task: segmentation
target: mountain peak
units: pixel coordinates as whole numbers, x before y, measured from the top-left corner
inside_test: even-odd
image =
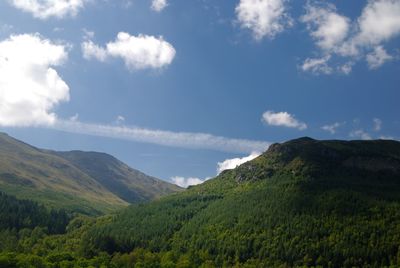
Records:
[[[268,178],[278,174],[283,175],[289,175],[292,177],[303,177],[316,178],[328,175],[340,175],[351,174],[355,176],[359,176],[388,173],[394,175],[400,175],[400,142],[385,140],[357,141],[323,140],[317,140],[307,137],[301,138],[271,145],[269,149],[258,158],[248,162],[237,168],[237,181],[239,181]]]

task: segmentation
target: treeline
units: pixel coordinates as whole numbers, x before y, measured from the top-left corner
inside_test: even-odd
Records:
[[[20,200],[14,197],[1,192],[0,193],[0,230],[14,230],[18,231],[22,229],[33,229],[36,227],[46,228],[49,234],[57,234],[64,233],[70,218],[66,211],[62,210],[48,209],[41,205],[29,200]]]

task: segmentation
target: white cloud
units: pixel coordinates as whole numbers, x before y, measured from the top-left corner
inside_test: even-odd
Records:
[[[338,128],[344,124],[342,123],[336,122],[330,125],[325,125],[321,127],[321,129],[328,132],[332,134],[332,135],[336,133],[337,129]]]
[[[374,118],[373,120],[374,126],[374,130],[376,131],[380,131],[382,128],[382,120],[378,118]]]
[[[388,40],[400,34],[400,0],[369,0],[368,3],[364,9],[361,16],[358,20],[359,32],[355,39],[356,42],[363,45],[376,45]]]
[[[111,57],[123,59],[126,65],[129,70],[137,70],[151,68],[156,69],[164,67],[172,63],[175,56],[176,52],[173,46],[161,37],[157,38],[153,36],[144,35],[132,36],[129,34],[121,31],[114,42],[109,42],[104,49],[89,40],[82,43],[82,50],[83,54],[86,59],[96,59],[100,61],[105,61]]]
[[[292,25],[292,21],[286,12],[286,0],[241,0],[235,9],[237,18],[242,28],[249,29],[251,30],[255,39],[260,40],[265,37],[274,38],[276,34],[280,33],[287,27]]]
[[[353,138],[355,138],[365,140],[371,140],[372,138],[370,134],[361,129],[357,129],[359,130],[355,130],[351,132],[350,132],[349,136]]]
[[[363,9],[360,17],[352,22],[348,18],[337,13],[335,6],[332,4],[327,4],[324,8],[316,2],[307,5],[306,13],[301,20],[306,23],[312,37],[316,42],[316,46],[320,48],[321,57],[320,61],[304,62],[309,63],[320,64],[322,72],[315,72],[312,67],[302,69],[317,73],[332,74],[334,70],[345,74],[349,74],[355,62],[365,58],[370,69],[375,69],[379,67],[387,61],[395,58],[388,54],[383,47],[384,43],[400,35],[400,0],[369,0]],[[337,55],[336,59],[346,59],[351,65],[346,64],[333,68],[321,59],[332,58]]]
[[[367,62],[370,69],[376,69],[378,68],[386,62],[392,60],[393,58],[393,56],[389,55],[386,51],[382,46],[379,46],[375,47],[374,51],[368,54],[366,57]]]
[[[173,147],[193,149],[204,149],[227,152],[238,153],[250,153],[256,151],[263,151],[267,149],[270,144],[269,142],[240,139],[235,139],[203,133],[177,132],[150,129],[135,127],[117,126],[82,123],[83,122],[64,121],[58,120],[55,125],[49,126],[54,129],[67,132],[105,137],[121,139],[154,144]]]
[[[210,178],[201,179],[197,178],[194,178],[190,177],[188,178],[177,176],[176,177],[172,177],[171,180],[173,183],[181,187],[186,188],[190,186],[198,185],[201,184],[210,179]]]
[[[301,67],[302,71],[306,72],[310,72],[314,74],[331,74],[333,71],[332,67],[329,66],[328,63],[331,57],[330,56],[326,56],[322,58],[307,58],[303,63]]]
[[[69,16],[76,16],[80,9],[84,7],[86,0],[8,0],[13,6],[25,12],[31,13],[35,18],[43,19],[47,19],[51,17],[62,18]]]
[[[286,112],[278,112],[276,113],[272,111],[266,111],[263,115],[262,117],[263,121],[267,123],[268,125],[277,126],[281,126],[293,128],[296,128],[300,130],[304,130],[307,129],[307,125],[303,122],[299,121],[292,115]]]
[[[92,42],[92,41],[89,40],[84,42],[81,45],[83,56],[84,58],[88,60],[92,59],[96,59],[102,62],[104,62],[107,60],[108,56],[107,50],[100,47]]]
[[[218,162],[217,165],[217,174],[220,174],[222,171],[230,169],[233,169],[242,164],[252,160],[262,154],[255,151],[248,156],[241,158],[239,158],[227,159],[222,162]]]
[[[328,5],[325,7],[319,7],[308,4],[306,8],[306,13],[301,19],[302,22],[306,23],[308,28],[311,32],[311,36],[316,40],[317,44],[321,49],[326,50],[330,50],[334,48],[344,40],[348,34],[350,27],[350,20],[346,17],[336,13],[336,8],[332,5]]]
[[[51,42],[50,40],[43,38],[37,34],[24,34],[20,35],[12,35],[7,39],[0,42],[0,125],[5,126],[28,126],[54,123],[56,119],[56,115],[51,111],[61,102],[69,100],[69,87],[52,67],[62,65],[66,60],[68,56],[65,46]]]
[[[157,12],[159,12],[163,10],[164,8],[168,6],[167,0],[152,0],[152,2],[151,9]]]

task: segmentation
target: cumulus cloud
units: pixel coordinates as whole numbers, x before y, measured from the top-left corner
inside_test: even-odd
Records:
[[[330,125],[325,125],[321,127],[321,129],[328,132],[332,134],[332,135],[335,134],[338,128],[344,124],[342,123],[336,122]]]
[[[318,2],[309,2],[306,8],[306,13],[300,20],[306,24],[311,36],[315,41],[317,46],[320,50],[321,56],[320,61],[316,61],[310,62],[310,59],[306,59],[303,65],[307,66],[311,63],[320,63],[323,71],[318,73],[332,74],[335,70],[342,73],[347,74],[351,73],[353,63],[365,58],[370,69],[377,69],[386,62],[394,59],[383,47],[384,43],[400,35],[400,1],[396,0],[369,0],[363,9],[359,18],[353,21],[346,17],[339,14],[333,4],[327,4],[324,6]],[[344,59],[352,65],[346,64],[334,68],[321,60],[334,57],[339,62]],[[314,68],[302,68],[303,71],[309,71],[316,73]]]
[[[119,32],[115,41],[107,43],[106,47],[101,47],[88,40],[82,43],[82,50],[84,58],[89,59],[96,59],[103,62],[110,58],[121,58],[129,70],[137,70],[150,68],[155,69],[161,68],[171,64],[175,56],[176,52],[173,46],[161,37],[157,37],[145,35],[131,36],[130,34],[123,32]]]
[[[199,179],[201,178],[194,178],[190,177],[188,178],[177,176],[175,176],[170,179],[173,183],[181,187],[186,188],[190,186],[198,185],[203,183],[209,179],[211,178]]]
[[[393,56],[389,55],[386,51],[382,46],[378,46],[376,47],[375,47],[374,51],[368,54],[366,57],[367,62],[370,69],[376,69],[383,65],[384,63],[393,59]]]
[[[302,16],[301,21],[307,24],[307,26],[311,33],[311,36],[316,40],[317,44],[321,49],[326,50],[331,50],[339,44],[345,39],[348,34],[350,27],[350,20],[346,17],[336,13],[336,8],[332,5],[328,5],[324,7],[318,6],[314,6],[308,3],[306,10],[306,14]]]
[[[361,16],[358,21],[359,32],[355,38],[355,42],[361,45],[376,45],[391,39],[396,36],[400,34],[400,1],[396,0],[369,0],[368,3],[364,9]]]
[[[151,9],[157,12],[159,12],[163,10],[168,5],[167,0],[153,0],[152,2]]]
[[[43,125],[53,124],[57,118],[53,110],[59,103],[69,100],[69,87],[53,67],[62,65],[67,60],[68,54],[64,45],[56,44],[36,34],[23,34],[21,35],[12,35],[7,39],[0,41],[0,125],[5,126],[20,126]]]
[[[365,140],[372,140],[372,138],[370,134],[361,129],[357,129],[359,130],[355,130],[351,132],[350,132],[349,136],[353,138]]]
[[[31,13],[35,18],[43,19],[47,19],[51,17],[62,18],[69,16],[76,16],[79,10],[83,8],[85,3],[88,0],[8,0],[13,6],[25,12]]]
[[[274,38],[279,33],[292,24],[292,21],[286,11],[286,0],[241,0],[235,9],[237,18],[242,28],[251,30],[255,39],[260,40],[265,37]]]
[[[217,163],[217,174],[219,174],[223,171],[226,170],[233,169],[242,164],[252,160],[262,154],[255,151],[248,156],[241,158],[226,159],[226,160]]]
[[[329,64],[328,63],[331,57],[329,55],[322,58],[307,58],[303,63],[301,66],[301,69],[306,72],[311,72],[314,74],[330,74],[333,72],[333,68],[329,66]]]
[[[203,133],[177,132],[149,129],[137,127],[118,126],[94,124],[70,121],[64,121],[58,120],[51,128],[67,132],[114,138],[133,141],[174,147],[192,149],[206,149],[218,151],[237,153],[250,153],[256,151],[265,151],[271,143],[263,141],[258,141],[242,139],[235,139]]]
[[[282,112],[266,111],[263,115],[262,117],[263,121],[269,125],[276,126],[280,126],[292,128],[296,128],[300,130],[304,130],[307,129],[307,125],[303,122],[299,121],[292,115],[287,112]]]

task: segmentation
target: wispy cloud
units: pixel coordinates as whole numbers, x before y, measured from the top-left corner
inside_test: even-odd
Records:
[[[96,124],[84,123],[76,121],[60,121],[60,120],[47,127],[58,130],[67,132],[113,138],[160,145],[173,147],[193,149],[203,149],[235,153],[251,153],[255,151],[264,151],[269,147],[270,143],[268,142],[243,139],[235,139],[204,133],[178,132],[159,130],[137,127],[119,126]]]
[[[345,124],[346,123],[342,123],[336,122],[334,123],[329,125],[325,125],[321,127],[321,129],[328,132],[332,134],[332,135],[336,133],[338,128]]]

